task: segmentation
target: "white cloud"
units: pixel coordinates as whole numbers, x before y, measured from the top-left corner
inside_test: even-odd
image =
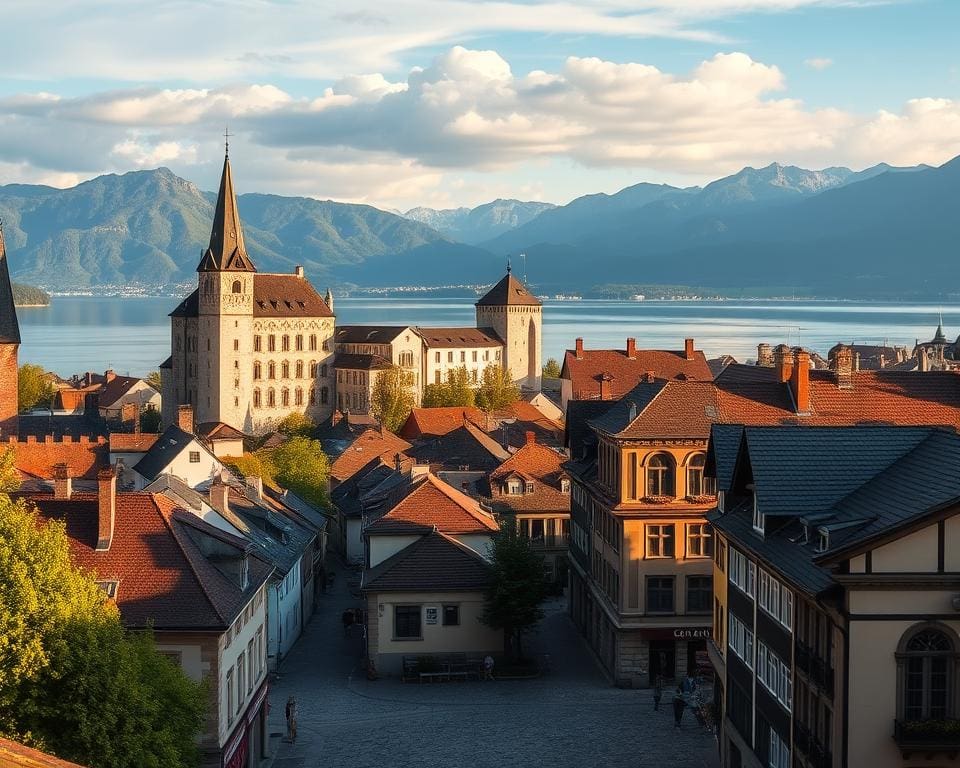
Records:
[[[829,58],[819,57],[806,59],[803,64],[812,69],[820,71],[827,69],[833,64],[833,60]]]

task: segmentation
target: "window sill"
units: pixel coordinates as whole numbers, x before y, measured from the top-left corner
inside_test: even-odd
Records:
[[[398,642],[420,642],[424,639],[422,636],[418,637],[398,637],[394,636],[391,641]]]

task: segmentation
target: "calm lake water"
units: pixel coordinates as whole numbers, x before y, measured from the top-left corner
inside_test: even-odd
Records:
[[[802,344],[824,353],[836,342],[911,344],[918,338],[925,341],[933,336],[941,308],[948,338],[960,332],[960,305],[833,302],[689,302],[547,301],[544,308],[544,358],[560,358],[578,335],[584,338],[586,348],[623,348],[627,335],[636,337],[639,348],[683,349],[683,338],[692,336],[709,357],[727,353],[741,360],[755,357],[758,342]],[[169,354],[169,313],[180,300],[160,297],[138,298],[54,297],[49,308],[19,308],[22,339],[20,361],[36,363],[63,376],[88,370],[102,371],[110,367],[122,374],[143,375],[156,368]],[[473,325],[476,316],[470,299],[343,299],[335,300],[338,322],[349,324]]]

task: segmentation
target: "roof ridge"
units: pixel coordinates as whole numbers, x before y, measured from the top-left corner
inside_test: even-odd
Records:
[[[491,517],[481,512],[479,514],[469,507],[475,506],[478,510],[480,507],[479,502],[464,494],[443,481],[431,473],[427,472],[426,480],[443,493],[452,501],[462,508],[473,517],[481,522],[492,525],[491,531],[497,529],[496,524]]]

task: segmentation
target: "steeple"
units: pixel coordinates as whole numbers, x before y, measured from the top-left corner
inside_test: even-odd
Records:
[[[334,300],[332,292],[328,286],[325,297],[325,302],[332,313],[334,307]]]
[[[229,157],[225,152],[225,157],[209,245],[197,269],[198,272],[224,271],[237,271],[252,272],[256,270],[246,251],[234,188]]]
[[[21,340],[5,248],[2,226],[0,221],[0,344],[20,344]]]
[[[935,343],[946,343],[946,339],[945,334],[943,329],[942,314],[940,311],[938,321],[939,319],[938,325],[933,341]]]

